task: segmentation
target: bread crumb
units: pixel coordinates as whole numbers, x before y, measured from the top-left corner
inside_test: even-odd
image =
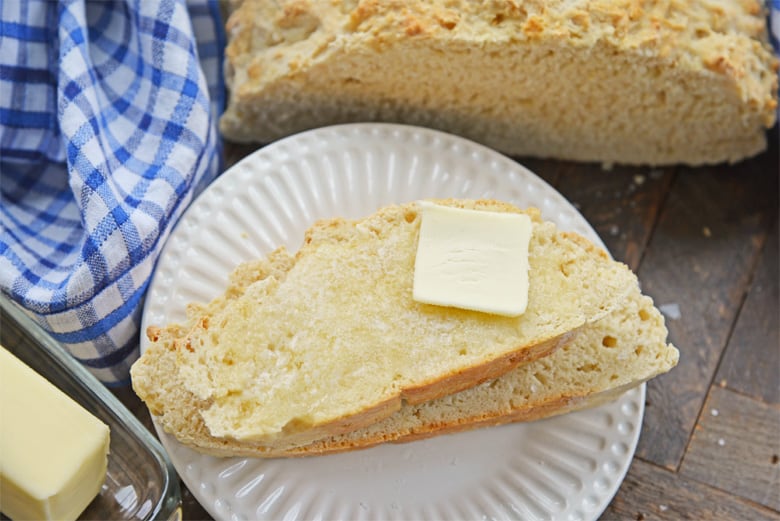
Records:
[[[633,180],[635,185],[639,186],[643,185],[647,178],[643,175],[639,174],[638,175],[634,175]]]
[[[665,316],[671,320],[677,320],[681,318],[681,311],[678,303],[671,303],[665,304],[659,306],[658,308]]]
[[[705,226],[702,228],[702,232],[704,236],[708,238],[712,236],[712,233],[709,227]]]

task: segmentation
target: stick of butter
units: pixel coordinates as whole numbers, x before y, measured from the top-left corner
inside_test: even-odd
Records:
[[[528,296],[528,250],[532,227],[530,218],[523,214],[470,210],[444,206],[421,200],[422,217],[414,270],[413,299],[422,303],[454,307],[512,317],[520,315],[526,311]]]
[[[73,520],[79,516],[99,492],[106,476],[110,428],[0,345],[0,492],[0,511],[12,519]]]

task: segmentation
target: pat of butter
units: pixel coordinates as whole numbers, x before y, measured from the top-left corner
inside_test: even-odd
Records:
[[[415,264],[413,288],[413,299],[422,303],[454,307],[512,317],[520,315],[526,311],[528,294],[528,250],[532,226],[528,215],[461,209],[421,201],[422,218]]]
[[[100,491],[106,475],[110,428],[0,345],[0,491],[0,510],[12,519],[42,519],[74,520],[79,516]]]

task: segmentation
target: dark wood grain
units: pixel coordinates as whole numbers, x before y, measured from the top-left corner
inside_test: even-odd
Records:
[[[615,259],[625,262],[633,270],[637,270],[656,221],[661,204],[666,196],[674,174],[674,169],[655,169],[632,167],[616,167],[608,171],[597,165],[572,165],[566,171],[562,172],[555,186],[583,215],[594,228],[604,242]]]
[[[724,388],[713,386],[680,468],[680,475],[705,483],[776,510],[780,510],[780,416],[780,406],[767,404]]]
[[[716,381],[725,383],[728,387],[771,403],[780,403],[780,378],[777,373],[780,366],[780,319],[778,315],[780,290],[778,282],[778,223],[776,209],[775,226],[769,233],[763,248],[757,268],[739,317],[718,370]]]
[[[561,176],[570,169],[570,163],[563,161],[542,159],[529,157],[515,157],[513,159],[547,182],[549,185],[555,186]]]
[[[678,171],[638,272],[643,288],[669,316],[668,324],[671,339],[682,353],[677,369],[648,385],[647,422],[637,453],[647,460],[672,469],[679,465],[741,305],[761,248],[774,218],[777,201],[777,172],[770,166],[776,163],[776,150],[741,164],[738,175],[732,167],[682,168]]]
[[[601,521],[624,521],[628,520],[645,521],[713,520],[732,521],[748,521],[780,520],[780,516],[777,512],[734,495],[640,460],[635,459],[630,468],[618,494],[602,516]]]
[[[262,148],[263,145],[257,144],[244,144],[226,143],[223,149],[223,170],[226,170],[245,157],[258,149]]]

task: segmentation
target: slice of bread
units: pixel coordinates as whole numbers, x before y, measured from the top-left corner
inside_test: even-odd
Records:
[[[132,369],[133,387],[168,432],[205,450],[233,441],[274,447],[301,445],[370,425],[400,409],[402,402],[420,403],[462,390],[506,373],[514,367],[549,354],[583,327],[622,307],[629,294],[637,289],[637,279],[625,265],[614,261],[579,235],[558,232],[552,223],[542,221],[536,209],[526,211],[533,221],[529,253],[529,303],[525,314],[513,318],[416,303],[411,299],[414,263],[421,217],[417,203],[387,207],[360,221],[334,219],[317,223],[306,234],[303,246],[294,257],[280,249],[266,259],[239,267],[226,293],[207,306],[193,306],[188,324],[149,329],[152,344]],[[486,211],[521,212],[516,207],[496,201],[447,200],[438,203]],[[195,417],[205,425],[210,440],[187,431]]]
[[[406,442],[442,434],[507,423],[537,420],[600,405],[618,398],[622,393],[672,369],[678,363],[679,351],[667,341],[667,332],[662,314],[653,306],[653,301],[636,290],[624,307],[594,324],[584,327],[574,340],[549,356],[521,366],[495,380],[455,394],[422,404],[406,404],[392,416],[358,431],[324,439],[305,447],[297,447],[282,451],[264,449],[263,456],[300,456],[339,452],[369,447],[385,442]],[[247,447],[247,454],[257,454],[256,449]]]
[[[624,392],[652,378],[670,370],[678,363],[679,351],[667,341],[667,330],[662,316],[649,297],[641,295],[638,289],[633,291],[625,306],[595,323],[584,326],[573,340],[547,357],[521,365],[497,379],[451,395],[417,405],[404,404],[398,412],[379,422],[346,434],[327,437],[306,446],[264,445],[219,439],[211,436],[200,415],[168,415],[166,425],[184,443],[201,451],[220,456],[275,457],[298,457],[341,452],[366,448],[385,442],[406,442],[443,434],[514,422],[532,421],[600,405],[618,398]],[[173,387],[165,393],[173,392],[169,399],[178,399],[196,408],[200,406],[187,391]],[[163,345],[170,345],[181,331],[169,330],[162,331],[158,341]],[[175,358],[169,353],[163,356],[161,370],[175,374]]]
[[[764,7],[760,1],[708,2],[689,0],[657,2],[566,0],[431,0],[344,0],[244,0],[227,22],[226,81],[230,91],[229,105],[219,124],[224,135],[233,141],[266,143],[295,132],[331,124],[370,121],[404,123],[439,129],[466,137],[512,155],[531,155],[608,163],[649,164],[733,162],[760,152],[766,147],[765,129],[774,125],[777,105],[777,61],[768,42]]]

